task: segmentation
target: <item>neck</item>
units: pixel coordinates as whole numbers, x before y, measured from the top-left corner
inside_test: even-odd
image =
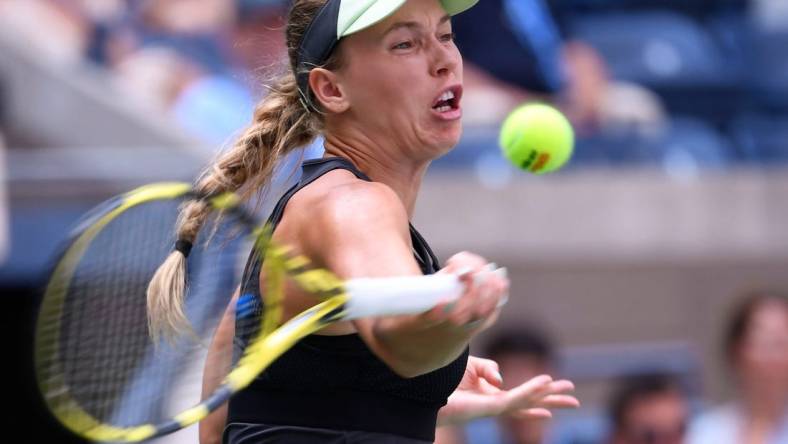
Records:
[[[351,135],[328,132],[325,135],[325,152],[324,157],[336,156],[345,158],[351,162],[372,180],[389,186],[398,196],[407,211],[409,219],[412,219],[419,189],[424,175],[429,165],[429,160],[415,160],[408,156],[408,149],[391,145],[387,146],[386,141],[375,140],[360,134]]]

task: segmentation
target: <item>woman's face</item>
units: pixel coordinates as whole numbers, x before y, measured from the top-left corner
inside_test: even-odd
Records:
[[[372,139],[384,138],[413,151],[407,154],[412,157],[430,159],[445,153],[458,142],[461,134],[462,59],[454,43],[450,19],[438,0],[408,0],[396,13],[374,26],[346,38],[342,43],[343,67],[336,73],[347,97],[350,108],[338,118],[359,128]]]

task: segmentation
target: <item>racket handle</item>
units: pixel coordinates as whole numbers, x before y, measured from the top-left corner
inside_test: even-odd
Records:
[[[458,299],[464,291],[464,286],[457,276],[452,274],[435,274],[423,276],[413,276],[386,278],[361,278],[348,280],[344,285],[351,297],[346,305],[347,319],[352,319],[375,316],[414,314],[422,313],[428,311],[438,304]],[[490,272],[506,278],[506,268],[499,268]],[[501,305],[506,302],[504,297]]]

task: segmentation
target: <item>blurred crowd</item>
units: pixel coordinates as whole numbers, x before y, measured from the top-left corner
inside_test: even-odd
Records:
[[[527,100],[549,101],[565,112],[578,132],[575,165],[655,164],[674,174],[691,174],[702,169],[788,163],[788,0],[482,0],[473,12],[455,17],[456,40],[466,60],[465,120],[472,142],[474,129],[496,127],[508,112]],[[282,70],[285,53],[283,29],[288,0],[0,0],[0,32],[7,31],[57,67],[92,66],[107,73],[132,103],[170,117],[186,133],[218,150],[249,122],[256,102],[266,94],[266,81]],[[662,369],[638,368],[615,377],[601,423],[576,416],[557,417],[553,422],[522,421],[515,418],[481,419],[462,429],[441,429],[438,444],[788,444],[788,300],[778,293],[764,292],[742,298],[719,335],[732,389],[727,403],[707,406],[707,396],[685,381],[699,375],[673,374]],[[544,331],[526,326],[501,332],[486,344],[483,354],[499,362],[506,386],[513,387],[540,373],[561,373],[560,351]],[[443,162],[468,165],[496,146],[494,140],[482,138],[480,143],[464,143]]]
[[[457,40],[466,60],[465,118],[468,128],[496,126],[509,111],[526,100],[552,101],[571,118],[580,138],[574,162],[582,165],[626,163],[658,164],[670,171],[691,173],[698,168],[725,168],[733,163],[770,164],[787,160],[788,89],[785,74],[788,70],[788,6],[781,0],[484,0],[469,14],[459,15],[454,21]],[[284,66],[283,25],[288,0],[4,0],[0,6],[0,25],[10,29],[53,61],[81,63],[86,60],[109,71],[133,100],[166,112],[186,131],[212,147],[226,144],[248,121],[256,101],[265,94],[266,80]],[[489,140],[454,156],[456,162],[471,161],[496,145]]]
[[[221,145],[249,121],[256,100],[264,94],[264,81],[284,55],[281,2],[210,0],[13,0],[0,5],[2,15],[16,31],[50,58],[61,63],[80,63],[88,61],[109,71],[131,100],[151,109],[168,113],[184,130],[211,145]]]
[[[718,405],[711,405],[703,400],[709,399],[691,383],[697,375],[675,373],[664,369],[638,366],[623,374],[606,376],[613,381],[606,406],[601,409],[601,414],[557,416],[551,421],[523,420],[513,416],[481,419],[470,423],[462,429],[439,429],[437,444],[772,444],[788,444],[788,296],[769,291],[752,293],[741,298],[731,310],[720,335],[720,360],[727,370],[731,388],[728,400]],[[483,354],[499,363],[505,389],[510,389],[540,374],[561,375],[561,363],[553,341],[543,329],[522,325],[517,328],[499,332],[485,345]]]

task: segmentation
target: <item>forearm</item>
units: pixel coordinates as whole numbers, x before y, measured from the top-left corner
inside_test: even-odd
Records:
[[[227,374],[232,366],[232,344],[234,333],[234,323],[235,319],[233,307],[235,307],[238,295],[236,291],[217,328],[207,354],[202,383],[202,393],[203,399],[213,393]],[[227,415],[227,404],[225,403],[201,421],[199,425],[199,444],[219,444],[225,424]]]
[[[447,267],[440,271],[455,274],[465,288],[463,295],[458,299],[440,304],[424,314],[414,316],[379,318],[371,321],[371,328],[366,332],[373,349],[396,371],[404,376],[417,376],[447,365],[464,351],[472,337],[495,322],[499,313],[501,297],[508,292],[508,282],[501,274],[494,272],[495,264],[487,264],[477,256],[461,253],[450,258]]]
[[[450,303],[444,303],[421,315],[380,318],[357,319],[353,323],[359,334],[373,352],[394,371],[405,377],[413,377],[440,368],[455,359],[465,348],[470,338],[488,324],[487,320],[495,317],[494,312],[508,284],[505,278],[493,276],[483,282],[474,282],[477,275],[490,272],[487,260],[469,253],[459,253],[450,258],[441,272],[455,274],[460,280],[464,290],[459,298]],[[305,225],[300,237],[302,250],[316,265],[325,267],[344,279],[407,276],[420,276],[423,272],[413,255],[407,216],[396,194],[390,190],[377,187],[357,194],[354,199],[337,202],[335,207],[322,208],[325,202],[314,211],[324,213]]]
[[[374,321],[371,330],[375,351],[382,356],[394,371],[405,377],[414,377],[441,368],[456,359],[465,349],[476,330],[462,326],[458,326],[444,322],[431,326],[421,317],[398,317],[394,318],[381,318]]]
[[[405,377],[414,377],[441,368],[456,359],[466,348],[473,335],[493,324],[498,316],[501,298],[506,292],[509,284],[502,277],[490,272],[494,264],[482,264],[478,257],[462,254],[449,259],[452,263],[441,272],[455,273],[464,287],[463,295],[458,299],[441,303],[428,312],[413,316],[386,317],[355,321],[356,327],[371,349],[395,372]],[[478,262],[475,268],[462,263],[473,263],[474,259]]]

